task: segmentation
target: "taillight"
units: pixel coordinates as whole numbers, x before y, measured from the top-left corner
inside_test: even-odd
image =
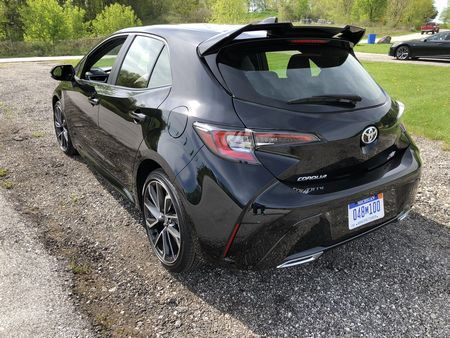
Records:
[[[253,151],[259,147],[280,144],[303,143],[317,142],[319,139],[316,135],[303,133],[285,133],[277,132],[273,133],[267,132],[257,132],[247,129],[243,130],[229,129],[219,127],[197,122],[195,122],[194,127],[200,137],[209,150],[217,155],[227,159],[254,164],[259,163]]]

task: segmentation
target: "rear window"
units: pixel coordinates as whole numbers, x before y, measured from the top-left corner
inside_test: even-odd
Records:
[[[224,48],[218,56],[218,63],[222,76],[235,97],[249,101],[291,109],[309,111],[317,110],[317,106],[310,103],[298,105],[288,104],[292,101],[318,96],[337,95],[361,97],[361,101],[357,102],[355,108],[365,107],[384,103],[386,98],[381,89],[349,51],[343,48],[321,45],[296,45],[285,43],[269,46],[265,44],[245,44]],[[331,110],[329,106],[318,110]]]

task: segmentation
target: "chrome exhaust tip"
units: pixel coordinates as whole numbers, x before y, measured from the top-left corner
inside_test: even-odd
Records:
[[[408,216],[411,211],[411,209],[407,209],[409,210],[404,211],[399,215],[397,219],[400,221],[401,221],[408,217]]]
[[[297,258],[290,259],[277,266],[277,268],[285,268],[299,265],[308,263],[317,260],[323,253],[323,251],[314,254]]]

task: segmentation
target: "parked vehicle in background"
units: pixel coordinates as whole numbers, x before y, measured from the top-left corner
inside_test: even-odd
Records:
[[[444,31],[446,32],[441,32],[429,37],[407,41],[393,43],[388,54],[395,57],[399,60],[403,60],[421,58],[450,58],[450,31]]]
[[[432,34],[439,33],[439,30],[440,28],[438,24],[434,22],[430,22],[421,26],[421,34],[427,33],[431,32]]]
[[[421,163],[418,150],[401,123],[404,106],[390,97],[371,77],[354,56],[353,47],[364,35],[364,29],[356,27],[295,26],[272,19],[259,24],[232,26],[204,24],[162,25],[124,29],[114,34],[98,45],[74,68],[70,65],[57,66],[52,71],[53,78],[61,81],[52,98],[54,125],[59,146],[68,156],[78,152],[98,169],[122,194],[142,210],[150,246],[164,267],[173,272],[188,271],[204,258],[225,265],[248,268],[288,267],[313,261],[325,251],[405,217],[412,206],[419,179]]]

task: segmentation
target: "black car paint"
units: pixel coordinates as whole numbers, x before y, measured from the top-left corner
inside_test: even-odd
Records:
[[[147,168],[161,167],[180,191],[184,205],[195,226],[195,230],[206,257],[217,262],[239,267],[264,268],[278,264],[298,246],[298,251],[305,252],[332,246],[375,228],[384,222],[395,220],[400,213],[410,208],[420,173],[420,160],[417,149],[404,131],[400,129],[396,118],[397,107],[387,96],[384,104],[363,110],[345,111],[333,116],[329,114],[303,115],[308,123],[296,124],[298,112],[283,110],[284,119],[277,118],[272,108],[233,99],[215,72],[196,52],[197,45],[211,36],[211,32],[190,32],[174,28],[165,29],[158,26],[140,30],[130,29],[118,33],[128,35],[126,44],[130,44],[135,34],[144,34],[164,40],[170,51],[173,85],[157,89],[133,90],[112,85],[116,75],[112,73],[108,83],[96,83],[76,77],[73,81],[60,83],[53,98],[62,100],[76,149],[91,163],[121,192],[140,208],[140,185]],[[301,185],[290,181],[291,176],[298,175],[299,156],[324,156],[326,150],[319,145],[311,145],[311,151],[299,154],[287,153],[295,156],[281,156],[262,149],[256,152],[263,166],[233,162],[216,156],[206,148],[191,126],[197,121],[239,128],[301,130],[303,124],[316,131],[325,142],[341,139],[334,147],[348,147],[360,137],[361,130],[368,125],[377,125],[381,134],[379,142],[367,148],[356,146],[354,156],[349,156],[356,166],[352,177],[342,176],[332,180]],[[387,218],[350,231],[343,226],[347,204],[380,192],[385,192],[389,198]],[[372,155],[381,151],[379,147],[385,140],[393,143],[394,159],[375,164],[376,169],[367,174],[368,168],[357,168],[359,164]],[[224,251],[237,224],[241,226],[225,258]],[[132,115],[133,111],[146,116],[144,120],[136,121]],[[116,64],[126,55],[122,50]],[[307,168],[305,172],[315,172],[315,167]],[[269,156],[277,161],[265,161]]]

